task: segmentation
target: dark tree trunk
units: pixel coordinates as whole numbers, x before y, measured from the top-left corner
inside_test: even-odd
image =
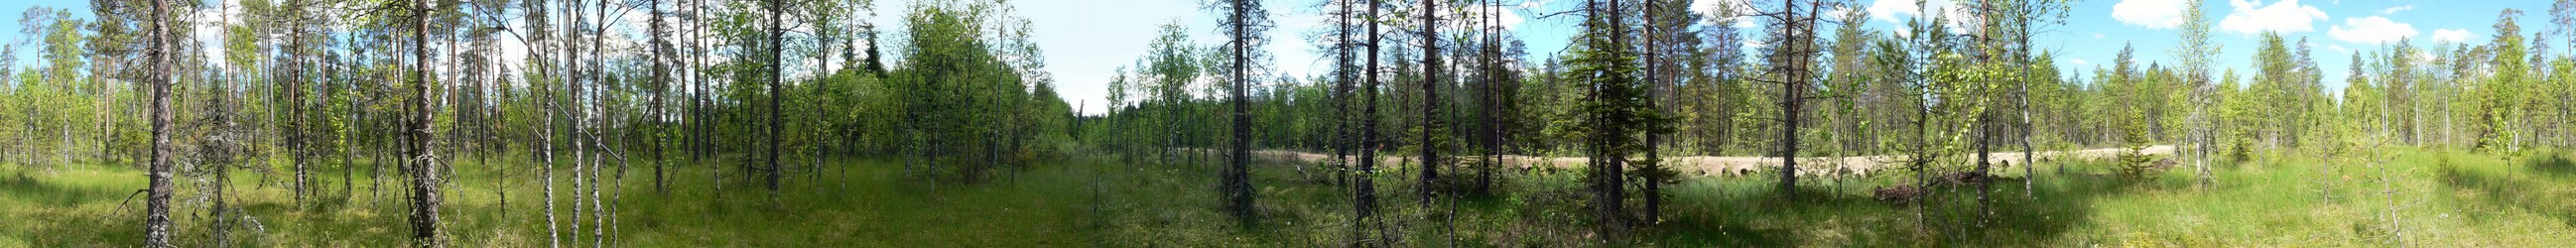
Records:
[[[780,22],[783,17],[780,13],[785,6],[783,0],[771,0],[769,25],[770,33],[770,81],[767,88],[770,108],[769,117],[767,163],[769,167],[766,171],[768,181],[767,186],[773,199],[777,197],[780,177],[779,168],[779,138],[778,133],[783,127],[780,117],[781,83],[783,79],[783,40],[784,30],[781,26]]]
[[[1247,33],[1251,14],[1247,7],[1251,7],[1246,0],[1233,0],[1230,21],[1233,41],[1229,48],[1232,50],[1231,87],[1233,108],[1231,113],[1233,142],[1228,158],[1230,162],[1222,179],[1227,199],[1227,207],[1235,217],[1248,225],[1254,222],[1255,213],[1252,205],[1255,195],[1252,191],[1249,175],[1250,149],[1250,117],[1248,113],[1248,88],[1250,73],[1247,63],[1250,55],[1251,34]]]
[[[1659,0],[1644,0],[1642,12],[1645,35],[1643,50],[1645,71],[1644,78],[1650,88],[1646,92],[1645,103],[1647,108],[1660,116],[1662,109],[1658,107],[1658,93],[1663,87],[1663,83],[1659,81],[1662,71],[1659,49],[1666,38],[1660,35],[1663,31],[1655,20],[1662,14],[1655,9]],[[1660,217],[1660,207],[1662,200],[1660,187],[1663,183],[1661,159],[1659,152],[1661,135],[1660,122],[1650,122],[1644,134],[1646,167],[1651,169],[1643,173],[1640,179],[1644,181],[1642,193],[1644,199],[1642,223],[1646,225],[1656,224]]]
[[[1440,132],[1435,131],[1438,120],[1437,112],[1438,100],[1437,92],[1438,78],[1441,66],[1438,61],[1439,41],[1435,1],[1422,1],[1422,41],[1425,47],[1423,62],[1424,78],[1421,85],[1423,92],[1423,105],[1419,135],[1419,143],[1415,144],[1420,148],[1420,173],[1417,184],[1417,193],[1427,210],[1435,194],[1435,182],[1439,176],[1438,147],[1433,138]]]
[[[1500,86],[1505,83],[1516,83],[1500,81],[1500,36],[1499,15],[1491,14],[1500,12],[1499,6],[1488,0],[1483,18],[1486,51],[1482,57],[1485,61],[1481,65],[1484,86],[1480,104],[1484,111],[1482,118],[1484,125],[1484,151],[1483,166],[1478,179],[1476,190],[1479,194],[1492,194],[1493,172],[1499,169],[1499,161],[1504,150],[1501,122],[1502,102],[1506,99],[1500,99]]]
[[[1379,77],[1381,67],[1379,57],[1382,38],[1378,22],[1371,20],[1367,29],[1369,40],[1367,55],[1366,86],[1362,89],[1364,111],[1361,117],[1360,159],[1358,174],[1352,181],[1356,184],[1355,219],[1354,227],[1364,233],[1372,227],[1384,228],[1377,221],[1376,214],[1378,202],[1374,185],[1374,167],[1380,159],[1376,154],[1378,147],[1377,128],[1378,106],[1377,102],[1378,88],[1381,84]],[[1366,18],[1375,19],[1380,12],[1381,4],[1376,0],[1368,0],[1369,8]],[[1385,233],[1380,231],[1377,238],[1362,238],[1363,242],[1378,242],[1383,241]]]
[[[652,69],[653,88],[648,126],[653,128],[647,133],[653,138],[652,143],[654,184],[655,193],[667,193],[664,169],[664,145],[666,112],[665,102],[668,83],[668,72],[665,66],[665,58],[661,55],[669,53],[668,45],[663,41],[664,26],[661,0],[650,0],[650,42],[654,51],[649,59]]]
[[[1796,176],[1796,158],[1799,154],[1799,140],[1797,136],[1801,126],[1802,103],[1806,100],[1804,94],[1811,85],[1807,82],[1808,66],[1806,57],[1813,53],[1811,45],[1808,41],[1812,39],[1814,24],[1814,13],[1815,4],[1811,3],[1805,17],[1800,17],[1801,13],[1795,1],[1782,1],[1783,7],[1780,14],[1784,29],[1782,49],[1774,59],[1778,63],[1773,70],[1786,74],[1779,79],[1783,89],[1781,104],[1784,115],[1780,121],[1783,125],[1781,136],[1782,146],[1778,155],[1782,158],[1781,183],[1780,187],[1786,199],[1797,199]]]
[[[1611,9],[1603,9],[1599,1],[1586,1],[1586,30],[1603,30],[1605,24],[1610,32],[1599,34],[1608,36],[1606,44],[1596,38],[1585,38],[1594,45],[1590,49],[1606,50],[1606,59],[1587,59],[1587,63],[1608,63],[1609,72],[1595,72],[1605,74],[1588,80],[1595,80],[1587,90],[1585,101],[1590,102],[1585,119],[1594,131],[1586,136],[1587,164],[1589,189],[1593,191],[1592,202],[1596,224],[1596,234],[1614,240],[1628,225],[1625,203],[1625,167],[1628,161],[1627,153],[1631,151],[1629,138],[1634,111],[1624,104],[1634,96],[1623,72],[1617,69],[1625,62],[1627,43],[1620,1],[1612,0],[1607,2]]]
[[[1333,147],[1334,151],[1334,166],[1337,184],[1348,185],[1350,178],[1350,153],[1354,146],[1350,129],[1353,82],[1356,78],[1354,68],[1351,37],[1354,29],[1350,20],[1352,17],[1352,0],[1336,0],[1339,9],[1335,16],[1337,32],[1335,51],[1337,55],[1335,63],[1336,67],[1335,83],[1332,95],[1335,106]]]

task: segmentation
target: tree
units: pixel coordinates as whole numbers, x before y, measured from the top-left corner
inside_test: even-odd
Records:
[[[1520,80],[1504,63],[1510,63],[1504,51],[1503,36],[1505,31],[1500,21],[1502,9],[1498,2],[1490,0],[1483,7],[1481,15],[1484,48],[1480,57],[1484,61],[1478,65],[1481,81],[1479,104],[1482,108],[1480,116],[1483,123],[1482,130],[1483,159],[1476,189],[1477,193],[1490,195],[1495,171],[1500,170],[1500,159],[1510,148],[1506,140],[1507,120],[1517,113],[1516,94]]]
[[[2215,183],[2209,167],[2212,150],[2215,146],[2216,120],[2209,113],[2209,108],[2218,104],[2214,95],[2216,87],[2209,80],[2209,67],[2224,46],[2211,41],[2210,34],[2211,23],[2202,7],[2206,0],[2189,0],[2180,36],[2181,43],[2169,53],[2181,63],[2185,83],[2191,84],[2193,88],[2190,94],[2192,112],[2189,121],[2193,127],[2191,140],[2194,144],[2191,152],[2196,173],[2199,177],[2198,184],[2205,187]]]
[[[2576,0],[2557,0],[2549,12],[2551,29],[2538,36],[2531,45],[2536,51],[2533,61],[2546,61],[2552,84],[2544,88],[2556,90],[2542,94],[2556,96],[2576,95],[2576,78],[2576,36],[2576,22]],[[2557,133],[2542,137],[2557,137],[2552,145],[2567,146],[2576,141],[2576,126],[2571,126],[2571,121],[2576,121],[2576,101],[2559,100],[2554,107],[2554,123],[2550,124]],[[2549,37],[2557,37],[2566,40],[2567,55],[2551,56],[2548,48],[2559,44],[2550,44]],[[2534,97],[2536,101],[2549,97]],[[2535,67],[2544,65],[2535,62]]]
[[[312,189],[308,188],[309,177],[308,172],[310,152],[306,146],[309,141],[305,124],[307,117],[302,78],[305,56],[300,53],[304,48],[303,24],[306,18],[303,12],[306,5],[301,1],[291,0],[283,6],[276,7],[286,17],[281,17],[293,34],[288,35],[289,43],[283,50],[292,50],[284,53],[292,61],[286,63],[288,67],[284,72],[276,74],[282,78],[277,81],[285,83],[288,108],[287,115],[289,119],[285,132],[286,146],[295,171],[294,188],[299,205],[304,196],[311,193]]]
[[[2266,32],[2261,35],[2254,61],[2257,66],[2256,79],[2249,90],[2252,102],[2268,102],[2277,104],[2263,104],[2258,111],[2264,113],[2273,113],[2277,118],[2249,118],[2245,120],[2256,122],[2246,126],[2255,130],[2251,135],[2260,140],[2267,150],[2277,149],[2283,145],[2282,139],[2287,135],[2286,129],[2293,123],[2287,119],[2293,119],[2295,109],[2290,105],[2294,91],[2291,87],[2292,81],[2296,81],[2296,66],[2293,55],[2279,33]],[[2230,136],[2223,133],[2219,136]]]
[[[1626,39],[1626,30],[1620,0],[1609,0],[1607,4],[1589,0],[1584,8],[1584,29],[1589,31],[1578,37],[1581,42],[1569,62],[1573,68],[1568,77],[1583,84],[1585,91],[1580,106],[1580,118],[1574,129],[1583,134],[1582,141],[1587,160],[1585,180],[1591,193],[1597,236],[1612,237],[1624,232],[1629,224],[1629,214],[1625,209],[1625,167],[1633,163],[1629,156],[1646,148],[1636,136],[1654,117],[1642,98],[1646,86],[1632,79],[1638,68],[1630,62],[1635,60]]]
[[[1797,1],[1781,1],[1781,8],[1756,14],[1772,19],[1773,31],[1770,43],[1777,46],[1770,49],[1768,56],[1770,67],[1763,76],[1754,81],[1780,85],[1782,98],[1777,99],[1782,115],[1777,121],[1781,126],[1780,146],[1776,154],[1782,160],[1780,188],[1788,199],[1796,199],[1797,163],[1796,158],[1799,154],[1801,120],[1800,113],[1805,111],[1803,103],[1814,98],[1808,94],[1814,86],[1812,70],[1819,53],[1815,48],[1816,38],[1815,26],[1820,18],[1822,3],[1810,2],[1802,8]]]
[[[667,13],[662,10],[662,0],[652,0],[647,3],[650,9],[649,16],[650,53],[648,60],[651,67],[652,95],[650,106],[652,113],[648,115],[652,123],[652,130],[648,131],[652,141],[654,188],[656,193],[667,194],[667,187],[664,171],[666,157],[664,156],[665,138],[669,134],[664,130],[667,125],[663,120],[667,120],[665,102],[669,73],[665,66],[667,60],[663,55],[671,52],[669,46],[663,39],[666,35],[664,17]]]
[[[557,105],[558,99],[554,84],[545,81],[565,82],[569,80],[549,80],[553,74],[531,80],[530,85],[538,99],[531,99],[539,105],[535,109],[535,117],[541,125],[530,130],[538,142],[530,147],[537,157],[543,191],[543,210],[547,225],[549,247],[560,247],[562,239],[557,213],[555,190],[555,171],[557,157],[555,151],[556,117],[560,112]],[[523,21],[531,33],[523,37],[530,47],[538,51],[558,51],[547,42],[551,37],[547,6],[540,1],[524,1],[522,8],[527,10]],[[551,52],[530,52],[527,59],[538,67],[551,67],[553,59],[546,56]],[[552,74],[552,68],[538,68],[526,71]]]
[[[2388,89],[2383,102],[2385,111],[2390,113],[2388,119],[2393,138],[2404,144],[2420,144],[2417,136],[2420,132],[2420,126],[2418,106],[2412,103],[2416,97],[2415,68],[2417,50],[2411,46],[2409,40],[2401,39],[2394,45],[2390,46],[2381,59],[2384,66],[2381,83]]]
[[[1376,216],[1378,202],[1374,186],[1374,167],[1380,159],[1375,153],[1379,148],[1377,134],[1378,105],[1377,100],[1380,83],[1380,45],[1383,39],[1380,29],[1380,21],[1376,20],[1379,15],[1382,4],[1377,0],[1366,0],[1369,7],[1363,21],[1368,22],[1366,34],[1368,38],[1366,57],[1366,85],[1361,88],[1364,108],[1360,118],[1360,163],[1354,181],[1356,194],[1354,223],[1356,228],[1366,229],[1371,226],[1384,227]],[[1384,242],[1388,237],[1382,230],[1374,241]]]
[[[150,97],[149,114],[151,130],[150,164],[147,173],[149,184],[147,189],[147,211],[145,223],[144,247],[169,247],[172,236],[169,201],[173,193],[171,182],[171,147],[168,128],[172,114],[169,108],[170,87],[174,84],[170,76],[174,66],[170,53],[174,48],[172,35],[173,23],[178,22],[171,13],[176,11],[165,0],[151,0],[148,17],[150,24],[146,53],[150,71],[144,83],[148,85]]]
[[[1357,14],[1352,6],[1357,0],[1332,0],[1332,4],[1339,9],[1332,14],[1335,22],[1333,47],[1329,49],[1335,53],[1333,86],[1331,96],[1334,106],[1333,119],[1334,135],[1332,145],[1334,152],[1333,165],[1337,179],[1337,183],[1347,185],[1350,180],[1350,151],[1358,146],[1353,140],[1351,107],[1353,100],[1352,92],[1357,76],[1358,68],[1353,58],[1357,44],[1352,37],[1357,29],[1353,21]],[[1113,84],[1113,97],[1120,96],[1117,85]],[[1112,102],[1122,102],[1116,98]]]
[[[1643,37],[1641,46],[1644,65],[1641,74],[1648,88],[1644,93],[1646,100],[1644,104],[1655,116],[1666,117],[1673,115],[1665,103],[1680,96],[1665,94],[1672,93],[1688,62],[1700,60],[1689,56],[1701,45],[1692,26],[1698,24],[1699,15],[1687,9],[1688,1],[1660,0],[1645,0],[1641,9]],[[1669,125],[1672,119],[1661,119],[1650,122],[1644,130],[1645,157],[1635,173],[1643,185],[1640,193],[1644,199],[1642,224],[1653,225],[1661,222],[1664,185],[1678,182],[1679,173],[1665,166],[1661,152],[1670,141],[1664,138],[1675,130]]]
[[[1420,39],[1424,47],[1422,65],[1423,70],[1421,123],[1418,132],[1420,142],[1416,144],[1420,153],[1417,191],[1426,209],[1430,206],[1436,191],[1435,184],[1442,164],[1439,160],[1438,150],[1442,149],[1435,137],[1442,133],[1439,129],[1438,107],[1440,103],[1438,93],[1439,78],[1442,67],[1439,56],[1438,13],[1437,0],[1422,0],[1421,14]]]
[[[2055,58],[2042,54],[2034,58],[2031,38],[2036,30],[2050,24],[2063,24],[2068,12],[2072,12],[2073,2],[2060,0],[2021,0],[2017,1],[2005,1],[1993,10],[2004,18],[1997,18],[2005,36],[2010,37],[2010,63],[2020,65],[2013,68],[2019,69],[2011,79],[2019,84],[2014,94],[2022,122],[2019,128],[2025,174],[2025,195],[2035,198],[2035,170],[2037,160],[2033,157],[2035,153],[2031,137],[2038,131],[2030,110],[2034,107],[2032,103],[2032,81],[2056,78],[2034,76],[2033,67],[2045,68],[2039,72],[2054,76],[2056,71],[2052,63],[2041,63]]]
[[[778,161],[780,156],[778,131],[784,128],[779,116],[781,111],[779,88],[784,77],[783,64],[784,29],[780,22],[785,18],[781,13],[785,7],[784,0],[770,0],[768,26],[769,32],[769,81],[767,85],[770,109],[769,114],[769,126],[766,130],[768,139],[767,161],[768,167],[765,171],[768,180],[767,187],[774,202],[778,196],[780,174]]]
[[[2480,96],[2476,139],[2474,147],[2487,150],[2510,152],[2518,151],[2523,144],[2522,129],[2514,126],[2524,124],[2524,110],[2530,105],[2519,99],[2530,87],[2525,84],[2525,74],[2532,69],[2525,59],[2528,47],[2524,42],[2518,22],[2522,11],[2509,8],[2502,11],[2494,25],[2496,36],[2488,49],[2492,49],[2492,61],[2479,61],[2489,63],[2493,71],[2487,82],[2477,89]]]
[[[1256,196],[1249,175],[1251,155],[1251,117],[1249,113],[1249,81],[1256,76],[1249,63],[1259,55],[1254,48],[1266,40],[1255,35],[1264,32],[1269,25],[1266,10],[1261,9],[1260,2],[1245,0],[1230,0],[1223,8],[1227,10],[1228,16],[1224,22],[1232,39],[1228,44],[1231,60],[1228,75],[1232,100],[1232,149],[1228,152],[1229,165],[1222,176],[1221,188],[1225,191],[1227,208],[1233,216],[1247,225],[1256,222],[1253,201]]]
[[[415,54],[412,81],[412,96],[409,105],[412,113],[404,131],[407,143],[403,155],[407,165],[413,172],[413,183],[411,224],[413,228],[413,238],[423,247],[437,247],[445,245],[438,235],[439,217],[437,207],[441,202],[438,189],[440,176],[434,155],[430,154],[428,143],[432,137],[431,123],[434,119],[429,109],[428,64],[430,53],[427,48],[430,10],[426,0],[414,0],[411,8],[414,24],[414,48]]]

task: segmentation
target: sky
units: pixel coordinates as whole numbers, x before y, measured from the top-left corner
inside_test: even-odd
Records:
[[[2303,37],[2311,43],[2329,93],[2342,92],[2353,53],[2376,51],[2403,38],[2422,48],[2442,44],[2485,44],[2495,35],[2492,27],[2502,9],[2512,8],[2526,11],[2521,23],[2527,37],[2545,26],[2549,0],[2207,0],[2202,9],[2215,24],[2213,40],[2223,46],[2215,73],[2234,67],[2242,79],[2251,77],[2254,55],[2262,32],[2279,32],[2292,44]],[[1130,65],[1146,51],[1160,24],[1178,22],[1190,27],[1192,38],[1203,46],[1221,41],[1213,14],[1197,0],[1010,0],[1019,15],[1032,20],[1035,41],[1045,53],[1047,68],[1068,103],[1081,105],[1083,113],[1102,113],[1107,85],[1120,65]],[[2178,41],[2176,32],[2186,7],[2184,0],[2079,0],[2063,24],[2049,27],[2034,38],[2041,48],[2058,55],[2057,66],[2092,79],[2091,69],[2111,63],[2122,45],[2134,46],[2139,64],[2175,62],[2168,52]],[[1325,29],[1328,20],[1316,6],[1321,0],[1265,0],[1278,26],[1269,35],[1275,39],[1267,47],[1279,72],[1305,79],[1327,63],[1305,36]],[[1535,18],[1580,7],[1581,0],[1503,0],[1510,6],[1502,14],[1508,28],[1529,45],[1530,62],[1559,54],[1577,29],[1572,17]],[[1881,31],[1900,29],[1902,21],[1919,16],[1912,0],[1861,0],[1859,6],[1836,11],[1867,10],[1872,18],[1861,27]],[[87,1],[71,0],[0,1],[0,13],[17,14],[31,6],[71,7],[79,18],[88,18]],[[889,30],[901,30],[900,15],[910,3],[903,0],[877,0],[875,23]],[[1691,9],[1710,16],[1719,4],[1743,4],[1743,0],[1699,0]],[[24,34],[0,31],[0,41],[20,41]],[[1936,8],[1949,5],[1951,0],[1927,0]],[[32,52],[20,52],[21,61],[31,61]],[[1758,37],[1758,30],[1740,30],[1750,37]],[[15,24],[19,18],[0,19]]]
[[[2201,8],[2214,24],[2212,40],[2223,46],[2215,74],[2235,67],[2239,79],[2250,82],[2261,33],[2278,32],[2292,47],[2302,37],[2310,42],[2329,94],[2339,94],[2346,85],[2352,54],[2379,51],[2403,38],[2422,48],[2439,44],[2480,45],[2492,40],[2498,14],[2507,7],[2526,11],[2520,22],[2527,38],[2545,27],[2549,0],[2207,0]],[[1219,41],[1214,18],[1194,0],[1128,0],[1124,1],[1018,0],[1022,13],[1039,25],[1038,43],[1047,51],[1048,63],[1069,102],[1091,101],[1085,112],[1098,114],[1107,83],[1119,65],[1127,65],[1143,54],[1158,25],[1178,19],[1193,28],[1193,39],[1203,43]],[[2050,27],[2033,38],[2037,44],[2057,55],[2056,65],[2089,78],[2094,67],[2108,67],[2123,45],[2134,46],[2137,62],[2174,64],[2171,54],[2187,3],[2182,0],[2079,0],[2062,25]],[[1581,0],[1518,0],[1505,15],[1510,28],[1530,46],[1530,56],[1553,56],[1562,51],[1577,27],[1576,21],[1562,15],[1549,20],[1532,17],[1580,8]],[[1312,0],[1269,0],[1267,5],[1280,16],[1273,36],[1299,36],[1327,26]],[[1281,39],[1268,46],[1281,72],[1291,75],[1310,75],[1325,62],[1305,39]],[[1913,0],[1863,0],[1857,8],[1873,17],[1861,27],[1881,31],[1901,29],[1903,21],[1917,17]],[[1713,18],[1717,5],[1745,0],[1700,0],[1691,9]],[[1929,0],[1932,7],[1949,6],[1948,0]],[[1756,30],[1742,30],[1747,36],[1758,35]]]

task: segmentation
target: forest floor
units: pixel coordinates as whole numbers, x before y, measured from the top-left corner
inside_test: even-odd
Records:
[[[792,168],[775,194],[732,162],[670,166],[669,193],[655,193],[649,165],[628,167],[621,195],[614,183],[597,193],[611,198],[610,246],[665,247],[1189,247],[1336,246],[1353,242],[1381,242],[1404,246],[1591,246],[1611,238],[1594,236],[1579,170],[1552,167],[1498,171],[1487,193],[1473,193],[1478,170],[1450,171],[1440,187],[1461,193],[1423,198],[1410,170],[1380,171],[1372,177],[1381,203],[1379,221],[1355,232],[1348,184],[1312,165],[1256,167],[1259,224],[1242,226],[1217,206],[1215,167],[1201,163],[1140,163],[1095,157],[1066,159],[966,182],[932,181],[887,160],[832,160],[824,170]],[[1913,182],[1904,172],[1802,179],[1796,200],[1785,197],[1770,177],[1698,176],[1667,187],[1662,220],[1617,238],[1622,246],[1712,247],[1871,246],[2069,247],[2074,246],[2187,247],[2441,246],[2464,247],[2576,247],[2576,168],[2563,152],[2511,156],[2391,148],[2380,160],[2292,158],[2226,162],[2216,168],[2216,185],[2201,189],[2187,170],[2160,171],[2147,180],[2117,177],[2105,162],[2046,163],[2035,176],[2004,172],[1978,201],[1975,186],[1936,186],[1931,201],[1902,205],[1872,200],[1871,189]],[[140,241],[141,201],[125,201],[144,183],[141,173],[124,166],[67,165],[44,167],[0,166],[0,247],[123,247]],[[403,190],[390,175],[381,194],[374,193],[363,169],[350,189],[341,187],[339,169],[315,172],[319,193],[298,206],[281,178],[242,170],[234,174],[231,243],[253,246],[396,246],[407,243]],[[533,168],[461,165],[442,209],[451,244],[476,247],[547,246],[547,225]],[[212,246],[209,198],[186,186],[174,201],[180,243]],[[567,246],[601,239],[592,229],[573,230],[575,221],[597,223],[590,213],[574,216],[570,181],[557,181],[557,211]],[[559,167],[558,178],[571,177],[570,167]],[[717,184],[710,172],[727,176]]]

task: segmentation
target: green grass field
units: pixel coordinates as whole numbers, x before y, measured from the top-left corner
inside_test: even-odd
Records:
[[[2144,182],[2111,176],[2106,163],[2068,163],[2063,172],[2044,164],[2027,195],[2019,168],[2008,169],[1982,205],[1969,187],[1941,187],[1929,202],[1903,207],[1870,199],[1871,188],[1910,181],[1907,175],[1806,180],[1799,200],[1784,200],[1770,178],[1699,177],[1671,187],[1663,222],[1619,239],[1622,245],[1683,247],[1888,246],[2062,247],[2071,246],[2180,247],[2448,246],[2453,247],[2576,247],[2576,168],[2562,154],[2505,157],[2458,152],[2399,150],[2385,166],[2343,160],[2284,159],[2222,164],[2215,188],[2197,189],[2189,172],[2176,168]],[[1408,173],[1377,174],[1384,224],[1354,232],[1349,192],[1314,165],[1275,164],[1256,171],[1260,224],[1241,226],[1218,208],[1213,165],[1119,163],[1109,159],[1074,159],[1001,174],[978,183],[932,182],[905,171],[897,160],[832,161],[851,170],[792,171],[776,197],[726,163],[723,191],[718,193],[707,165],[674,165],[668,194],[654,192],[649,166],[628,167],[609,237],[618,246],[659,247],[1006,247],[1339,246],[1363,235],[1406,246],[1579,246],[1597,244],[1577,172],[1560,169],[1503,173],[1494,194],[1419,200]],[[0,247],[124,247],[140,243],[141,200],[125,201],[145,181],[137,170],[120,166],[71,165],[44,167],[0,166],[0,221]],[[390,179],[380,195],[372,195],[363,170],[354,190],[341,189],[340,170],[316,171],[321,193],[298,208],[281,174],[266,176],[245,170],[234,173],[231,243],[252,246],[395,246],[407,243],[403,188]],[[442,210],[452,244],[479,247],[546,246],[546,225],[533,169],[461,165]],[[195,181],[182,181],[174,215],[183,244],[213,243],[210,204]],[[569,181],[557,183],[560,225],[599,220],[572,216]],[[586,244],[597,238],[590,229],[564,242]]]

